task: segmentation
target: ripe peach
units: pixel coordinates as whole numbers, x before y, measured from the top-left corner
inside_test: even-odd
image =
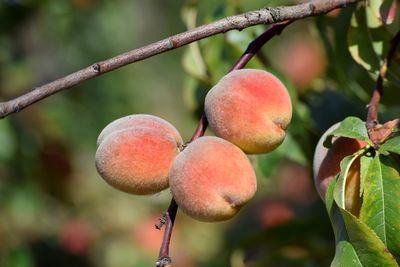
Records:
[[[216,135],[229,141],[241,148],[244,152],[253,154],[269,152],[273,150],[283,142],[285,135],[285,131],[291,119],[292,111],[291,103],[289,95],[284,85],[275,76],[268,72],[262,70],[252,69],[234,70],[222,78],[208,93],[205,100],[205,111],[210,127]]]
[[[188,145],[188,147],[176,157],[170,172],[170,187],[173,196],[178,205],[185,213],[194,218],[203,221],[219,221],[226,220],[234,216],[244,204],[250,200],[255,193],[257,185],[256,178],[253,168],[246,155],[237,147],[225,140],[217,137],[200,137]]]
[[[126,117],[113,122],[103,130],[99,139],[99,144],[96,153],[96,166],[99,173],[107,183],[116,188],[126,192],[140,195],[156,193],[168,187],[168,173],[175,157],[179,151],[182,141],[176,129],[171,125],[161,119],[154,120],[152,116],[147,115],[142,121],[143,114],[138,119],[134,116]]]
[[[318,143],[315,150],[313,163],[314,181],[318,192],[321,198],[324,200],[326,191],[330,181],[334,178],[336,174],[340,172],[340,162],[343,158],[356,152],[365,146],[368,142],[344,137],[333,138],[332,147],[329,149],[323,146],[323,143],[329,133],[336,129],[340,125],[337,123],[332,126],[323,134]],[[360,168],[360,160],[355,160],[350,168],[346,184],[346,207],[350,210],[357,211],[359,204],[359,190]]]

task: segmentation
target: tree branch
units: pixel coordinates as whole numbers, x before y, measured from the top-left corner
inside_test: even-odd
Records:
[[[383,125],[379,125],[378,120],[378,108],[381,97],[383,93],[383,84],[387,71],[390,66],[393,57],[397,47],[400,42],[400,29],[391,41],[389,49],[384,61],[380,69],[379,73],[373,93],[369,104],[368,105],[368,109],[366,123],[368,134],[372,142],[376,145],[380,143],[384,139],[389,136],[393,127],[398,123],[398,119],[390,121]]]
[[[35,88],[27,93],[8,101],[0,103],[0,119],[17,112],[45,98],[61,91],[72,87],[85,81],[121,67],[153,56],[188,44],[192,42],[200,40],[210,36],[233,30],[242,30],[248,27],[260,24],[273,24],[289,20],[295,20],[307,17],[326,13],[336,8],[343,7],[361,0],[313,0],[309,2],[292,6],[265,8],[222,19],[167,38],[162,40],[97,63],[44,85]]]

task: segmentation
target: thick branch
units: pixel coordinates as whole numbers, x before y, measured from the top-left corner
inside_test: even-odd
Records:
[[[167,38],[162,40],[97,63],[59,79],[39,87],[34,88],[33,90],[23,95],[8,101],[0,103],[0,118],[3,118],[13,113],[15,113],[45,98],[61,91],[72,87],[82,82],[129,64],[139,61],[164,52],[183,46],[195,41],[214,35],[232,30],[241,30],[254,25],[263,24],[272,24],[289,20],[295,20],[307,17],[326,13],[336,8],[360,1],[360,0],[313,0],[307,3],[292,6],[265,8],[222,19]]]

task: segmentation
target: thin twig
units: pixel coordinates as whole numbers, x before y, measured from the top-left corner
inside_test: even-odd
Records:
[[[174,199],[172,199],[170,203],[169,207],[165,215],[165,220],[166,218],[164,233],[162,243],[161,245],[158,259],[156,263],[156,267],[165,267],[171,264],[171,259],[169,255],[169,247],[172,234],[172,232],[178,207]]]
[[[400,42],[400,29],[391,41],[390,46],[388,52],[380,69],[376,83],[372,95],[370,103],[368,105],[366,124],[368,134],[372,142],[376,145],[380,143],[382,136],[386,136],[388,135],[382,132],[382,127],[376,128],[379,125],[378,120],[378,108],[383,92],[383,84],[386,74],[396,50],[397,47]],[[390,132],[390,129],[385,130]]]
[[[292,23],[292,21],[287,21],[282,23],[274,25],[267,30],[262,34],[256,38],[253,42],[251,42],[246,50],[242,55],[236,62],[228,72],[239,69],[243,68],[255,55],[261,48],[264,44],[274,36],[279,35],[284,29],[286,27]],[[163,217],[165,228],[162,242],[158,259],[156,263],[156,267],[165,267],[170,266],[172,261],[169,255],[169,248],[172,231],[173,226],[176,215],[177,209],[178,208],[176,202],[172,199],[169,207],[167,212]],[[205,113],[203,112],[196,129],[189,142],[189,143],[202,136],[203,136],[206,129],[208,125],[207,119]]]
[[[15,113],[43,99],[61,91],[72,87],[85,81],[121,67],[177,48],[210,36],[233,30],[242,30],[248,27],[260,24],[273,24],[289,20],[295,20],[307,17],[326,13],[334,9],[354,3],[361,0],[313,0],[306,3],[290,6],[265,8],[222,19],[209,24],[200,26],[185,32],[177,34],[162,40],[91,65],[85,68],[59,79],[38,87],[20,96],[8,101],[0,102],[0,118],[3,118],[13,113]]]

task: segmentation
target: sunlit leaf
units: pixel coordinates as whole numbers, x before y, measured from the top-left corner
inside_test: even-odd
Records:
[[[346,267],[350,266],[355,267],[361,267],[363,266],[360,261],[354,249],[354,248],[349,241],[342,240],[344,241],[340,241],[336,246],[336,249],[334,258],[331,264],[331,267]]]
[[[349,50],[354,60],[370,72],[377,73],[379,70],[385,56],[387,52],[389,41],[391,38],[391,33],[383,26],[383,22],[380,18],[379,9],[382,3],[380,0],[374,0],[360,7],[353,15],[351,22],[351,26],[348,35]]]
[[[357,139],[357,140],[361,140],[368,141],[369,139],[366,127],[364,122],[360,119],[356,117],[347,117],[340,123],[339,127],[330,133],[329,134],[324,142],[324,146],[329,147],[330,147],[332,143],[332,139],[334,136],[338,136]]]
[[[387,151],[395,153],[400,155],[400,136],[395,136],[395,137],[388,139],[384,144],[380,146],[379,150],[382,151]]]
[[[375,157],[371,162],[365,182],[364,197],[363,203],[360,214],[360,220],[370,227],[378,236],[393,254],[400,260],[400,218],[399,214],[400,208],[400,185],[399,166],[391,160],[388,156],[381,155]]]

